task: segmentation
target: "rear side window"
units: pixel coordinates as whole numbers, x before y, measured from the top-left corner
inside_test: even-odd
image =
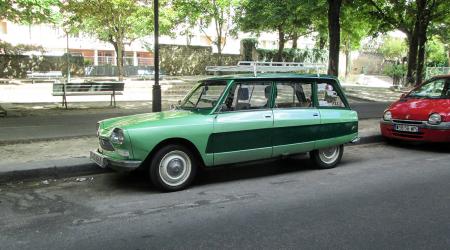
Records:
[[[275,108],[285,108],[312,107],[312,88],[310,83],[288,82],[276,82],[276,89]]]
[[[319,107],[345,107],[345,105],[341,97],[338,92],[332,84],[326,83],[318,83],[317,86],[317,95]]]

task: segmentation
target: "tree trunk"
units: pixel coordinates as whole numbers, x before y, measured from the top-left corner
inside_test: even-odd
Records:
[[[411,35],[410,33],[408,36],[408,44],[409,48],[408,51],[407,72],[406,77],[407,85],[412,85],[414,81],[415,71],[416,71],[418,46],[418,39],[417,28],[414,28],[414,30]]]
[[[346,61],[345,80],[346,78],[347,80],[350,74],[351,68],[351,52],[350,45],[348,44],[346,45],[348,46],[345,51]]]
[[[123,60],[124,50],[124,46],[123,42],[116,42],[110,41],[111,43],[114,47],[116,54],[116,58],[117,72],[118,80],[122,82],[124,74],[123,69],[123,65],[124,67]]]
[[[448,66],[450,66],[450,47],[448,50]]]
[[[427,30],[428,24],[424,23],[420,29],[419,35],[418,38],[418,54],[417,63],[416,80],[415,84],[416,86],[421,84],[423,79],[423,73],[425,61],[425,48],[427,40]]]
[[[415,85],[421,84],[423,75],[423,71],[425,62],[425,47],[427,40],[427,31],[429,23],[429,19],[426,8],[427,0],[418,0],[417,3],[418,12],[418,16],[419,22],[417,35],[418,45],[418,55],[417,59],[416,78]]]
[[[220,43],[219,43],[217,47],[218,48],[217,61],[217,65],[220,66],[222,65],[222,49]]]
[[[298,44],[297,41],[299,37],[297,33],[294,33],[292,39],[292,47],[293,49],[297,49],[298,48]]]
[[[282,59],[282,54],[284,49],[285,39],[285,35],[283,30],[282,27],[279,27],[278,29],[279,39],[279,43],[277,55],[275,61],[280,62],[284,59]]]
[[[419,41],[419,32],[420,24],[423,12],[424,11],[423,0],[417,0],[417,12],[413,30],[412,33],[408,34],[407,33],[409,45],[408,55],[407,76],[406,74],[407,85],[413,85],[415,81],[417,66],[417,57]]]
[[[339,62],[340,37],[340,11],[342,0],[328,0],[328,18],[329,40],[329,57],[328,74],[331,75],[338,76]]]

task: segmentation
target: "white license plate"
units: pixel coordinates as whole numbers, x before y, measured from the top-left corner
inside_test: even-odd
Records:
[[[98,165],[103,168],[107,167],[106,166],[106,162],[107,163],[103,156],[95,152],[91,151],[90,154],[90,159]]]
[[[410,132],[415,133],[419,132],[419,130],[418,126],[409,125],[397,124],[395,125],[394,126],[394,130],[399,131],[406,132]]]

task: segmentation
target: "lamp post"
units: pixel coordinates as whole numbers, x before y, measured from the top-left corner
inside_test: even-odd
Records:
[[[161,88],[159,84],[159,39],[158,41],[159,33],[159,11],[158,0],[154,0],[154,55],[154,83],[152,91],[152,111],[155,112],[160,112],[161,110]]]

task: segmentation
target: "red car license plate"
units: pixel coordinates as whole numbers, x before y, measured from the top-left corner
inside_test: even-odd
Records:
[[[405,132],[418,133],[419,131],[419,130],[418,126],[408,125],[401,124],[397,124],[395,125],[394,126],[394,130],[399,131]]]

